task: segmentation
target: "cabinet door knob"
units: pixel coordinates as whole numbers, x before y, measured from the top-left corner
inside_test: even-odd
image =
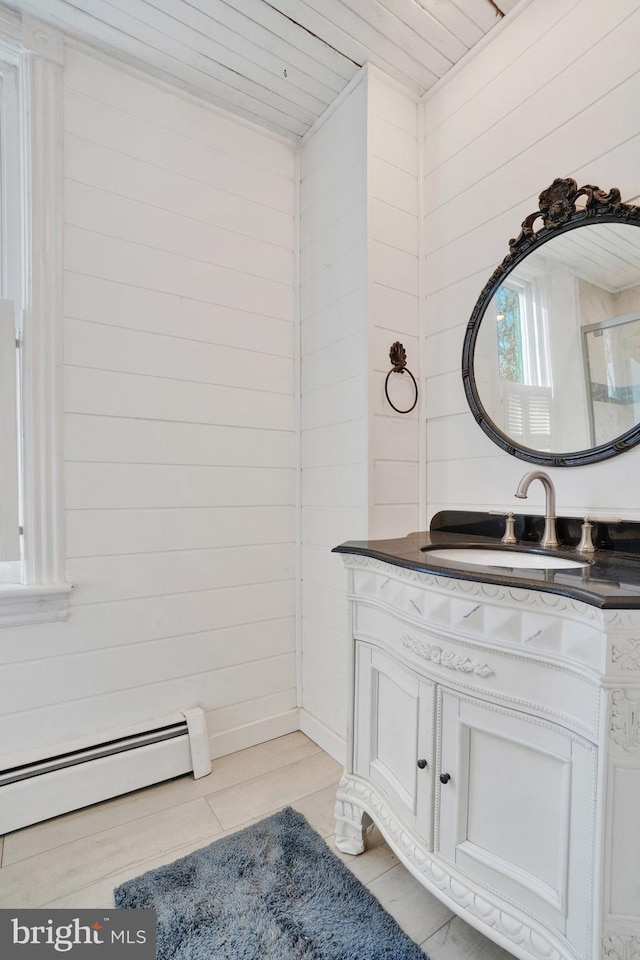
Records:
[[[427,760],[423,759],[419,759],[417,762],[417,766],[421,769],[425,769],[428,765]]]
[[[446,785],[449,781],[450,781],[451,777],[449,773],[442,773],[439,778],[441,783]]]

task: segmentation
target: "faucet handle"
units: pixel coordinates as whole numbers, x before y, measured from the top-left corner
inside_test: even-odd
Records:
[[[515,533],[515,519],[513,511],[502,511],[492,510],[488,512],[492,515],[501,516],[505,517],[505,531],[503,536],[500,541],[505,544],[515,544],[518,542]]]
[[[581,538],[576,548],[578,552],[585,553],[591,553],[595,552],[595,549],[592,538],[592,531],[594,518],[587,515],[584,519],[581,529]]]
[[[505,532],[501,540],[503,544],[513,544],[517,543],[517,538],[515,534],[515,518],[513,512],[509,511],[506,515]]]
[[[592,530],[594,526],[598,524],[609,525],[615,525],[623,522],[620,517],[605,515],[586,515],[581,528],[582,533],[580,541],[576,548],[577,551],[585,553],[593,553],[595,550],[592,537]]]

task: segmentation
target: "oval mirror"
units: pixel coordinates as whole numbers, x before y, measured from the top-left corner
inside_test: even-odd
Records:
[[[578,187],[573,179],[558,179],[539,196],[540,209],[524,220],[519,238],[510,241],[510,253],[485,284],[468,325],[463,348],[462,373],[467,400],[478,424],[495,443],[514,456],[539,464],[571,466],[595,462],[619,454],[640,442],[640,207],[622,203],[617,188],[606,193],[595,186]],[[533,230],[539,218],[543,225]]]

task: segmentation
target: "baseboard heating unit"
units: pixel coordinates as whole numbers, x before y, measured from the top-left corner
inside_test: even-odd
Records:
[[[205,717],[202,708],[196,707],[178,714],[158,719],[126,731],[105,731],[99,742],[88,745],[80,743],[59,748],[51,747],[47,757],[30,760],[16,756],[0,772],[0,836],[16,829],[190,772],[197,778],[205,776],[212,771]]]

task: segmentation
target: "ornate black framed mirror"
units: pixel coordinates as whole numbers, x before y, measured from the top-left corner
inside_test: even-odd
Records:
[[[610,458],[640,443],[640,207],[621,202],[619,189],[612,188],[608,193],[591,184],[579,188],[573,179],[557,179],[539,196],[539,210],[524,219],[519,237],[509,241],[510,251],[483,288],[469,321],[463,345],[462,372],[465,393],[474,418],[486,434],[505,451],[521,459],[551,466],[577,466]]]

